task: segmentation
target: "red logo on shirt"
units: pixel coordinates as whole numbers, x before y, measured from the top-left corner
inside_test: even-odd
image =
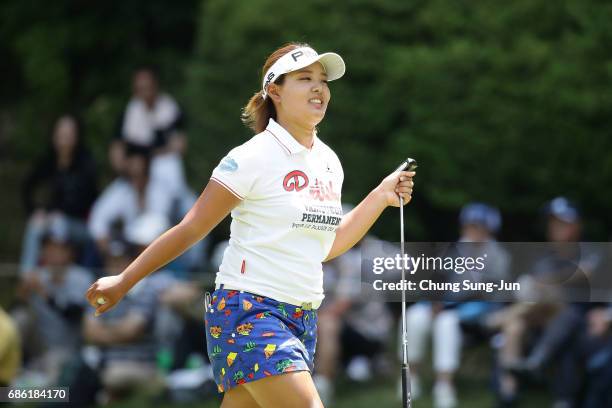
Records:
[[[304,172],[298,170],[294,170],[287,174],[284,178],[283,182],[283,186],[286,191],[299,191],[307,187],[309,183],[309,179]]]

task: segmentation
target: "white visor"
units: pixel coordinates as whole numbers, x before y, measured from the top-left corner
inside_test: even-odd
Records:
[[[345,63],[340,55],[330,52],[319,55],[315,50],[309,47],[303,47],[295,49],[291,52],[286,54],[280,58],[269,68],[264,77],[262,82],[263,98],[265,99],[267,95],[267,89],[268,85],[276,80],[280,76],[300,69],[308,66],[316,62],[320,62],[326,72],[328,81],[332,81],[338,79],[344,75],[345,71]]]

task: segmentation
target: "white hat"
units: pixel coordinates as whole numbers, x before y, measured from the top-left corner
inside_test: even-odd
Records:
[[[127,241],[132,244],[143,246],[148,245],[168,229],[170,225],[168,218],[163,215],[151,212],[148,212],[140,215],[128,224],[125,230],[125,236]]]
[[[328,82],[338,79],[344,75],[345,71],[345,63],[340,55],[330,52],[319,55],[315,50],[309,47],[300,47],[284,55],[280,58],[269,68],[264,76],[262,83],[263,97],[265,99],[267,95],[267,86],[279,77],[284,74],[295,71],[308,66],[316,62],[321,62],[326,73]]]

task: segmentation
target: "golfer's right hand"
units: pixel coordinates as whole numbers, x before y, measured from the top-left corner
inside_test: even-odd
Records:
[[[86,297],[90,305],[95,308],[95,317],[107,311],[113,307],[124,297],[128,290],[121,275],[113,275],[100,278],[90,286],[86,293]],[[98,302],[100,298],[102,301]]]

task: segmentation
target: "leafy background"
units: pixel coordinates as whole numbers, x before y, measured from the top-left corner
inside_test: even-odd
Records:
[[[97,158],[103,184],[111,177],[105,154],[117,116],[129,96],[130,73],[138,64],[153,63],[159,68],[164,88],[176,96],[188,113],[190,145],[186,163],[191,186],[201,191],[220,156],[251,136],[239,120],[240,109],[258,88],[261,64],[272,50],[288,41],[306,41],[320,51],[335,50],[344,57],[348,68],[346,76],[332,85],[332,103],[320,130],[320,136],[338,152],[346,171],[343,200],[356,203],[408,154],[420,162],[414,199],[407,212],[407,235],[410,240],[454,240],[457,235],[456,215],[461,206],[470,200],[483,200],[501,207],[505,222],[501,240],[543,240],[540,209],[545,201],[559,194],[575,200],[584,212],[588,240],[609,240],[611,224],[612,184],[612,117],[609,113],[612,102],[612,4],[595,0],[554,2],[538,0],[456,2],[452,0],[415,1],[317,0],[281,4],[268,0],[232,1],[215,0],[78,2],[59,0],[46,8],[35,2],[10,0],[0,3],[0,178],[4,186],[0,209],[0,260],[16,261],[25,218],[20,199],[20,183],[32,160],[46,148],[53,120],[64,112],[77,112],[85,124],[87,142]],[[375,227],[374,233],[389,240],[397,240],[397,213],[388,209]]]

